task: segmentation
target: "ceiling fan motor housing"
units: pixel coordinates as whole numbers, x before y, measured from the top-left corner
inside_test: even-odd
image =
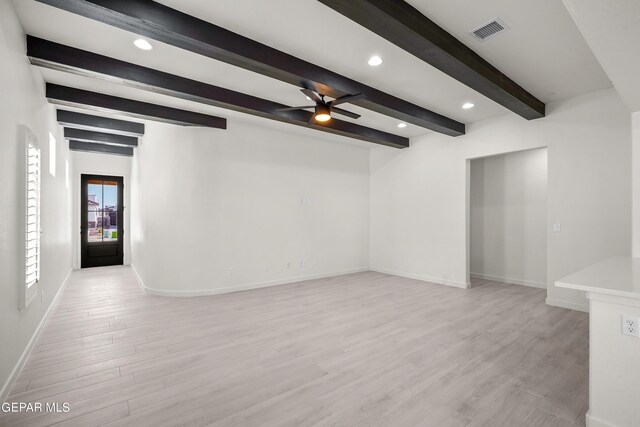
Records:
[[[330,107],[327,105],[321,104],[317,104],[315,108],[315,113],[318,114],[329,114],[330,116],[331,111]]]

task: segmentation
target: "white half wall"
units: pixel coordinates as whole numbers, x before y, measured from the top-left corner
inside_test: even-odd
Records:
[[[39,72],[30,67],[26,55],[26,38],[10,1],[0,1],[0,135],[0,384],[0,401],[4,401],[13,381],[33,344],[39,327],[55,296],[61,288],[71,268],[71,205],[68,175],[71,167],[69,153],[55,120],[54,108],[46,102],[44,91],[44,80]],[[20,185],[25,185],[18,166],[25,159],[19,155],[18,125],[26,125],[36,137],[41,153],[41,218],[42,224],[41,251],[41,272],[38,290],[40,294],[24,309],[18,310],[19,288],[23,282],[24,255],[18,252],[19,241],[24,237],[18,233],[23,203],[19,191]],[[55,140],[50,142],[50,133]]]
[[[536,149],[470,160],[470,253],[471,277],[477,277],[509,283],[546,288],[547,262],[547,149]]]
[[[132,157],[101,154],[75,151],[71,151],[70,154],[73,160],[72,195],[73,205],[73,264],[74,268],[80,268],[81,262],[81,250],[80,246],[81,236],[80,232],[81,212],[81,174],[89,174],[119,176],[124,177],[124,201],[125,205],[124,214],[124,259],[123,261],[125,265],[130,264],[130,238],[129,234],[130,226],[130,178],[132,163]]]
[[[132,264],[149,291],[166,295],[201,295],[270,285],[317,277],[369,269],[369,149],[235,121],[229,121],[227,130],[180,127],[155,123],[148,123],[145,138],[133,158],[131,224]]]
[[[411,148],[403,150],[372,149],[371,158],[371,267],[375,269],[460,286],[467,282],[467,219],[465,206],[467,202],[467,159],[548,146],[548,221],[547,226],[548,250],[548,303],[587,311],[587,301],[583,292],[557,288],[552,284],[555,280],[603,259],[613,256],[629,256],[631,249],[631,133],[630,116],[616,91],[610,89],[547,105],[547,117],[530,122],[511,114],[470,125],[465,136],[450,138],[433,133],[412,140]],[[562,225],[562,233],[553,233],[552,226],[555,222]]]
[[[638,390],[640,386],[640,367],[637,362],[640,351],[640,338],[622,335],[621,324],[623,316],[640,317],[640,300],[636,299],[603,294],[590,292],[590,331],[589,408],[586,424],[591,427],[637,427],[640,423],[640,407],[637,403]]]

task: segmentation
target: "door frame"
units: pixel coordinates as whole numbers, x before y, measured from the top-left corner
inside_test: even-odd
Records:
[[[88,222],[88,213],[85,202],[88,198],[88,189],[84,182],[92,179],[117,182],[118,188],[118,208],[117,212],[118,220],[117,230],[118,236],[117,244],[118,252],[116,263],[107,265],[124,265],[125,216],[124,215],[125,207],[124,203],[125,177],[106,174],[86,173],[80,173],[79,186],[79,196],[80,206],[79,225],[80,231],[79,235],[80,263],[80,268],[96,267],[100,265],[90,266],[88,262],[88,251],[89,243],[87,238],[85,226]]]
[[[523,148],[476,156],[466,158],[465,195],[465,269],[465,273],[467,284],[467,288],[471,288],[471,160],[481,159],[530,151],[542,149],[547,150],[547,205],[546,224],[548,229],[550,224],[548,196],[548,185],[549,171],[548,167],[549,161],[549,145],[541,145],[527,148]],[[547,266],[547,290],[549,286],[549,242],[550,240],[549,231],[547,231],[546,238]]]

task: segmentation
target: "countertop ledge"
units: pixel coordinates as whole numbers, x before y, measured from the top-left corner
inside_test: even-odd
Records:
[[[636,299],[640,299],[640,258],[622,257],[616,257],[607,259],[592,265],[567,276],[555,282],[557,287],[577,290]]]

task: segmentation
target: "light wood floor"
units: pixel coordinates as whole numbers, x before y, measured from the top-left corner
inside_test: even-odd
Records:
[[[200,426],[566,426],[583,425],[588,399],[588,315],[545,305],[545,290],[478,280],[469,291],[371,272],[209,297],[169,298],[142,294],[129,267],[109,267],[75,272],[57,303],[7,401],[69,402],[70,413],[0,415],[0,425],[59,425]]]

